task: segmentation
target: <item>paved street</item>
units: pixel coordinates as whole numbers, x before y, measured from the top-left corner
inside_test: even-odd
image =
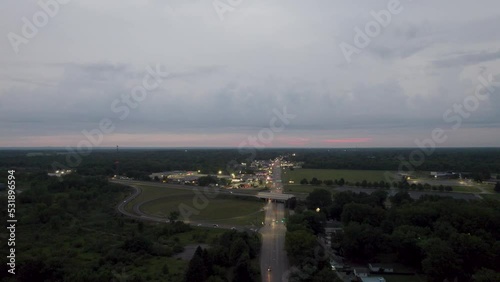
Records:
[[[269,201],[266,206],[265,225],[260,230],[262,237],[261,262],[261,267],[262,281],[283,281],[283,277],[288,269],[289,267],[287,255],[284,249],[286,230],[285,224],[281,221],[285,216],[285,208],[284,203],[278,203]],[[282,193],[281,174],[281,170],[279,161],[276,161],[273,170],[273,186],[271,190],[272,193]],[[271,271],[268,270],[270,266]]]

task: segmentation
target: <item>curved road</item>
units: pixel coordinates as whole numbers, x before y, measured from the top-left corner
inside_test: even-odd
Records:
[[[117,206],[117,210],[121,213],[129,217],[137,219],[158,222],[167,223],[170,221],[163,217],[149,215],[145,213],[140,210],[140,206],[147,202],[137,203],[133,206],[133,213],[128,212],[125,208],[127,204],[133,200],[142,193],[142,189],[134,184],[143,184],[151,186],[158,186],[165,187],[166,185],[159,184],[157,185],[150,185],[153,184],[158,184],[156,183],[143,182],[135,181],[122,181],[112,180],[112,182],[128,186],[134,188],[134,193],[123,201]],[[250,230],[257,231],[258,227],[254,226],[241,226],[218,224],[214,226],[215,224],[204,221],[190,221],[185,222],[190,224],[195,225],[206,227],[210,227],[226,229],[234,229],[240,231],[246,231]],[[255,197],[255,195],[251,195],[242,193],[227,193],[227,195],[248,196]],[[176,189],[192,190],[197,188],[175,187],[169,187]]]

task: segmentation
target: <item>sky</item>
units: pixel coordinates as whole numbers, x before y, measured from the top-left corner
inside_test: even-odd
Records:
[[[323,0],[312,1],[290,0],[273,1],[249,0],[46,0],[34,1],[2,0],[0,7],[0,147],[89,147],[279,147],[415,147],[419,146],[462,147],[500,146],[500,2],[496,0],[469,1],[465,0],[422,1],[398,0],[351,1]]]

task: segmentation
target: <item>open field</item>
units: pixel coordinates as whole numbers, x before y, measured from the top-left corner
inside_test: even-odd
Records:
[[[192,216],[189,216],[189,220],[196,221],[206,221],[210,223],[215,223],[231,225],[257,225],[263,221],[264,217],[264,212],[260,210],[264,207],[264,202],[253,200],[240,200],[226,195],[212,199],[208,198],[207,205],[191,190],[184,190],[165,187],[157,187],[144,185],[140,185],[142,192],[136,199],[127,204],[126,209],[133,213],[133,206],[139,203],[143,203],[140,207],[141,211],[149,215],[157,216],[166,218],[173,211],[179,211],[179,207],[183,207],[186,212],[192,212]]]
[[[480,193],[481,191],[482,190],[478,188],[473,186],[452,186],[454,192],[459,192],[476,193]]]
[[[180,195],[184,195],[187,193],[194,195],[193,191],[177,189],[166,187],[162,187],[142,185],[135,185],[142,189],[142,193],[128,204],[126,208],[131,207],[137,203],[145,202],[164,197],[169,196]]]
[[[347,170],[325,169],[297,169],[293,170],[287,170],[282,174],[284,182],[287,183],[291,180],[298,184],[304,177],[309,181],[314,177],[324,181],[329,179],[332,180],[343,178],[346,181],[353,182],[365,180],[370,182],[383,180],[386,181],[385,175],[386,171],[370,170]],[[392,174],[395,172],[389,172]]]
[[[264,217],[264,213],[260,210],[264,207],[264,202],[238,200],[234,199],[210,199],[206,206],[202,201],[197,201],[202,209],[194,209],[192,214],[188,219],[195,221],[206,221],[212,223],[230,224],[239,225],[256,225],[262,221]],[[162,217],[167,217],[171,211],[179,211],[179,207],[182,205],[185,207],[194,208],[194,194],[185,194],[183,195],[177,195],[164,198],[160,198],[146,203],[141,206],[141,210],[147,214]]]
[[[314,190],[317,189],[324,189],[330,191],[332,194],[336,192],[333,186],[329,186],[323,185],[319,186],[294,184],[286,184],[288,185],[284,185],[284,192],[292,194],[304,193],[308,194]]]
[[[343,178],[352,185],[356,182],[360,182],[363,180],[370,182],[385,180],[383,181],[387,181],[386,176],[387,171],[367,170],[346,170],[324,169],[296,169],[291,171],[287,169],[283,174],[283,179],[285,186],[285,191],[292,193],[309,193],[316,188],[331,190],[332,188],[325,185],[318,186],[300,185],[300,181],[305,178],[309,181],[314,177],[315,177],[322,181],[329,180],[333,180]],[[456,179],[447,179],[437,180],[433,178],[424,177],[410,179],[409,183],[427,183],[436,186],[442,185],[445,186],[452,186],[454,192],[479,193],[484,191],[489,192],[493,192],[493,186],[484,184],[480,184]],[[423,176],[427,176],[429,172],[418,172]],[[388,172],[393,176],[397,172]],[[295,182],[293,184],[288,184],[290,180]]]
[[[481,194],[481,196],[483,199],[496,200],[500,200],[500,193],[496,193],[494,194]]]

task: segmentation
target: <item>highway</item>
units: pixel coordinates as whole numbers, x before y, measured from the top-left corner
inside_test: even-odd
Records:
[[[262,237],[262,244],[260,261],[262,281],[272,282],[271,281],[279,282],[283,281],[283,277],[289,268],[288,258],[284,248],[285,244],[286,225],[280,221],[285,217],[285,208],[284,203],[278,203],[269,201],[266,206],[265,224],[260,230]],[[274,163],[272,175],[272,193],[282,193],[281,172],[280,162],[278,160]]]
[[[222,195],[240,196],[249,197],[255,197],[258,191],[251,191],[251,193],[247,193],[231,191],[225,189],[221,189],[214,187],[207,187],[193,186],[172,184],[147,181],[123,180],[113,179],[109,181],[115,183],[134,187],[136,185],[145,185],[154,187],[158,187],[183,190],[199,191],[205,193],[205,191],[216,194],[220,193]]]
[[[179,185],[167,185],[159,183],[155,183],[139,181],[119,180],[110,180],[112,182],[132,187],[134,189],[134,193],[123,201],[118,204],[117,209],[118,211],[126,216],[140,220],[152,221],[155,222],[167,223],[170,221],[163,217],[159,217],[146,214],[140,210],[140,206],[146,202],[136,203],[133,207],[133,213],[129,212],[125,209],[126,205],[137,197],[141,194],[142,190],[138,185],[143,185],[156,186],[167,187],[175,189],[192,190],[201,187],[194,187]],[[256,226],[240,226],[219,224],[215,227],[214,224],[203,221],[188,221],[189,224],[194,225],[205,227],[210,227],[225,229],[234,229],[240,231],[257,230]],[[222,192],[222,194],[234,195],[241,196],[248,196],[255,197],[255,195],[251,195],[242,193],[234,193],[230,194],[228,190],[228,192]]]
[[[265,225],[258,230],[262,236],[262,244],[260,261],[262,281],[273,282],[281,282],[289,268],[288,258],[284,249],[286,230],[285,224],[281,221],[285,216],[285,208],[284,203],[280,203],[269,201],[265,207]],[[145,203],[136,203],[133,207],[133,213],[127,211],[125,208],[127,204],[141,194],[142,190],[138,185],[144,185],[176,189],[189,190],[200,189],[200,187],[147,182],[142,181],[120,180],[111,180],[111,182],[117,183],[129,186],[134,189],[134,193],[123,201],[117,206],[117,210],[124,215],[137,219],[165,223],[169,222],[166,218],[147,215],[140,210],[140,206]],[[281,180],[281,169],[279,160],[274,163],[272,174],[272,184],[271,193],[276,193],[281,194],[283,190]],[[223,189],[218,190],[223,195],[256,197],[254,194],[238,193],[227,191]],[[212,223],[191,221],[189,223],[193,225],[201,224],[204,227],[213,227]],[[247,231],[256,227],[248,226],[235,226],[238,231]],[[218,228],[231,229],[235,227],[229,225],[218,225]],[[268,271],[269,267],[271,271]]]

